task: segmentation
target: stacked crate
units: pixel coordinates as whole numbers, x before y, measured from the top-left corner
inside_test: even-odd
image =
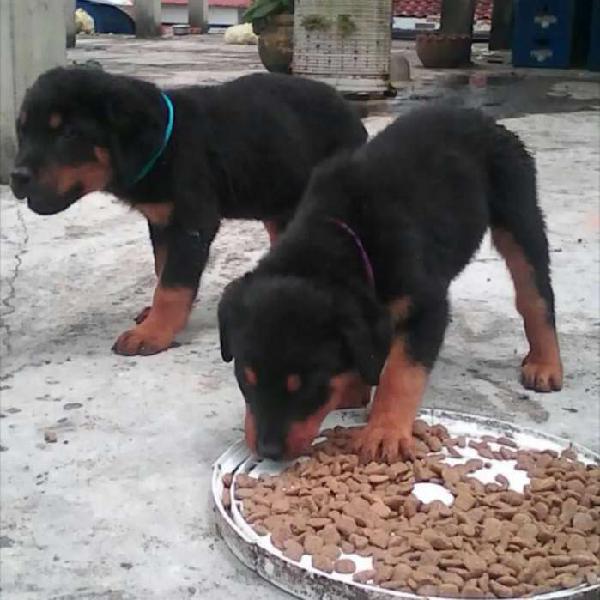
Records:
[[[513,44],[513,62],[514,66],[531,67],[564,68],[585,63],[589,45],[589,35],[592,0],[515,0],[515,21]]]

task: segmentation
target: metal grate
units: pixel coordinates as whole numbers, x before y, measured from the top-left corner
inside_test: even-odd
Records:
[[[343,93],[384,93],[389,90],[392,0],[295,0],[293,73],[327,82]]]

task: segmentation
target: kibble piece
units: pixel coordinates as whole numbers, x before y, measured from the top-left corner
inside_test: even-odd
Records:
[[[413,435],[417,437],[421,437],[429,433],[429,427],[426,422],[420,419],[416,419],[413,425]]]
[[[580,567],[584,567],[593,565],[597,565],[599,561],[593,554],[584,552],[571,554],[570,558],[571,562]]]
[[[369,541],[367,537],[361,535],[353,534],[352,534],[349,539],[350,542],[354,545],[357,550],[363,549],[367,546]]]
[[[497,519],[492,517],[484,520],[483,525],[482,537],[484,541],[489,542],[495,542],[500,540],[502,528],[502,523]]]
[[[420,503],[418,499],[412,493],[406,500],[404,507],[404,516],[409,519],[417,513],[418,507]]]
[[[321,530],[316,534],[324,540],[325,544],[331,544],[336,545],[340,543],[342,538],[334,524],[328,524]]]
[[[463,562],[465,569],[469,572],[470,578],[477,578],[481,576],[487,569],[487,565],[486,561],[479,557],[475,555],[468,555],[464,558]]]
[[[474,507],[476,503],[476,499],[468,492],[461,492],[456,498],[454,502],[454,508],[458,510],[465,511],[469,511]]]
[[[317,554],[312,556],[312,566],[316,569],[326,573],[332,573],[334,569],[334,562],[330,558]]]
[[[386,549],[388,546],[390,536],[388,532],[382,529],[375,529],[369,533],[368,537],[370,542],[375,546],[379,548]]]
[[[240,488],[236,486],[234,495],[237,500],[245,500],[251,498],[255,495],[255,490],[251,488]]]
[[[461,592],[461,598],[469,598],[474,599],[485,598],[486,594],[481,590],[473,580],[470,580],[463,588]]]
[[[331,523],[331,519],[324,517],[315,517],[308,520],[307,524],[315,529],[321,529],[327,525]]]
[[[283,554],[292,561],[299,562],[304,554],[304,550],[301,544],[295,540],[291,539],[284,542],[284,547]]]
[[[283,526],[271,531],[271,542],[277,549],[283,550],[285,542],[290,539],[291,535],[291,531]]]
[[[354,533],[357,527],[356,523],[354,519],[345,515],[342,515],[336,520],[335,525],[340,533],[344,536],[347,537]]]
[[[511,598],[513,594],[512,593],[512,589],[509,587],[501,584],[494,580],[491,580],[489,584],[490,588],[497,597],[502,598]]]
[[[344,574],[353,574],[356,570],[356,565],[354,561],[350,559],[341,559],[335,561],[334,566],[334,570],[339,573]]]
[[[222,489],[221,500],[222,505],[225,509],[229,509],[231,506],[231,493],[228,487],[224,487],[223,491]]]
[[[394,567],[392,575],[392,580],[405,582],[407,585],[408,578],[412,575],[413,569],[409,565],[405,564],[399,564]]]
[[[507,437],[499,437],[496,439],[496,443],[497,443],[504,446],[508,446],[516,449],[518,447],[515,441]]]
[[[325,544],[319,552],[320,555],[328,558],[333,561],[337,560],[341,554],[341,550],[337,546],[329,544]]]
[[[556,485],[556,480],[552,477],[547,478],[542,479],[538,478],[533,479],[530,484],[531,492],[535,493],[551,491],[555,489]]]
[[[421,585],[417,590],[417,594],[424,597],[431,596],[435,596],[439,595],[439,590],[437,585],[431,584]]]
[[[357,572],[353,575],[353,581],[360,583],[365,584],[374,579],[376,575],[376,571],[372,569],[364,570]]]
[[[585,550],[587,546],[585,539],[582,535],[573,534],[568,537],[567,542],[567,548],[572,551],[578,551]]]
[[[459,587],[454,584],[443,583],[438,586],[438,591],[440,596],[448,598],[459,598]]]
[[[314,555],[320,552],[324,545],[324,542],[322,538],[315,535],[309,535],[305,537],[304,543],[304,547],[305,553]]]
[[[244,473],[239,473],[235,479],[236,487],[241,488],[253,488],[257,487],[258,483],[257,479],[248,475]]]
[[[263,525],[259,523],[256,523],[252,525],[252,527],[255,533],[260,536],[265,536],[269,534],[269,532],[267,528]]]
[[[596,524],[592,516],[588,513],[579,512],[574,515],[573,520],[573,527],[587,533],[593,530]]]
[[[288,499],[284,497],[274,500],[271,507],[272,512],[281,514],[282,513],[287,513],[290,509],[290,504]]]
[[[225,488],[230,488],[232,484],[233,480],[233,474],[231,473],[225,473],[222,477],[222,483]]]

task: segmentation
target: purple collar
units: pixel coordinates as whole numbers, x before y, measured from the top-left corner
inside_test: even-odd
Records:
[[[334,223],[350,235],[359,250],[365,269],[371,287],[375,288],[375,281],[373,268],[364,246],[361,240],[357,234],[348,224],[341,220],[333,217],[328,217],[327,220]]]

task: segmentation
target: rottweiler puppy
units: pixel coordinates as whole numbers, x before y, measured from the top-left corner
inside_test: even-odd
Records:
[[[358,114],[329,86],[304,79],[272,74],[254,74],[214,87],[186,87],[162,91],[151,83],[129,77],[112,75],[94,68],[57,68],[42,75],[25,96],[16,125],[19,147],[10,185],[17,198],[27,197],[28,207],[42,216],[61,212],[89,192],[103,190],[113,194],[146,216],[155,260],[155,270],[158,280],[152,305],[137,316],[137,326],[120,335],[113,348],[120,355],[153,354],[168,348],[186,323],[213,240],[222,218],[263,220],[273,240],[291,218],[315,164],[343,149],[359,147],[367,138]]]
[[[355,445],[363,460],[410,458],[413,452],[412,425],[444,337],[449,315],[448,286],[474,256],[487,229],[511,273],[516,295],[516,308],[522,317],[530,349],[522,364],[522,382],[526,388],[542,392],[561,389],[563,373],[555,325],[553,292],[550,279],[548,247],[543,216],[537,203],[535,163],[517,136],[478,111],[434,106],[412,112],[396,121],[364,147],[332,159],[315,170],[296,215],[286,231],[254,270],[228,285],[219,305],[221,350],[224,361],[235,359],[235,374],[246,403],[246,438],[250,448],[269,458],[293,457],[309,448],[325,415],[336,407],[355,406],[368,397],[360,385],[377,386],[367,425],[356,433]]]

